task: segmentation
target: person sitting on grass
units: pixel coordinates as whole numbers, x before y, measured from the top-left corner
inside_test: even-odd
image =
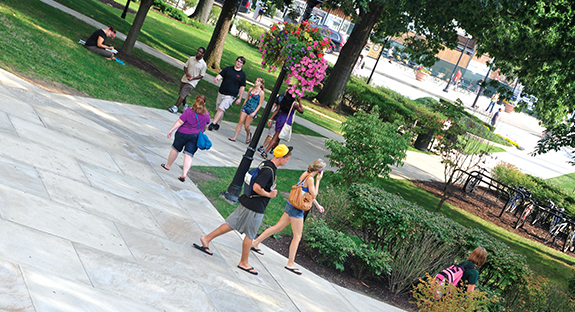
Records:
[[[111,26],[105,29],[100,29],[96,31],[86,40],[85,47],[89,50],[100,55],[105,57],[109,60],[115,60],[114,53],[105,49],[114,50],[114,47],[105,43],[107,37],[115,38],[116,34],[116,30]]]

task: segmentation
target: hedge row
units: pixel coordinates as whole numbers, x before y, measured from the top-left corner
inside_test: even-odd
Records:
[[[239,19],[236,25],[236,35],[239,39],[244,33],[247,37],[247,41],[250,45],[255,46],[259,44],[261,37],[261,35],[265,32],[265,28],[261,27],[257,25],[253,24],[247,20]]]
[[[331,229],[322,221],[313,221],[307,226],[305,238],[308,245],[318,251],[324,257],[319,259],[340,269],[351,268],[357,277],[361,279],[371,276],[387,281],[389,289],[397,293],[408,290],[428,273],[434,275],[447,266],[464,260],[472,250],[478,246],[484,247],[488,253],[487,262],[480,269],[480,284],[484,287],[492,289],[504,289],[509,286],[523,283],[528,271],[525,257],[514,252],[507,246],[489,235],[479,230],[466,228],[455,222],[440,215],[432,213],[411,202],[405,200],[399,196],[365,184],[357,184],[348,189],[347,195],[349,203],[344,213],[339,212],[337,217],[342,220],[330,220],[332,224],[346,224],[338,230]],[[326,210],[339,209],[329,206]]]
[[[532,193],[533,198],[541,204],[546,204],[548,198],[560,207],[563,207],[570,216],[575,216],[575,197],[567,192],[562,188],[548,182],[538,177],[523,173],[518,168],[513,165],[508,163],[501,162],[493,168],[492,177],[508,185],[523,186],[530,190]]]

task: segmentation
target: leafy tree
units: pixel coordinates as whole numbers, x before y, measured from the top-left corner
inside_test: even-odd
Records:
[[[483,152],[483,144],[480,142],[466,135],[466,125],[462,124],[462,120],[464,120],[463,103],[458,99],[455,104],[442,100],[434,105],[434,109],[441,112],[448,117],[449,126],[446,124],[439,132],[437,137],[438,143],[436,148],[439,152],[444,169],[444,182],[443,193],[436,209],[436,213],[440,210],[444,202],[453,195],[454,188],[454,184],[462,179],[467,178],[460,171],[470,171],[478,167],[480,163],[484,162],[488,152]]]
[[[131,54],[132,51],[147,14],[152,5],[155,0],[141,0],[140,6],[133,22],[131,26],[126,39],[123,46],[122,45],[121,51],[127,54]]]
[[[338,172],[347,184],[360,181],[370,180],[381,176],[388,177],[391,170],[390,165],[403,165],[402,161],[406,156],[406,152],[409,142],[409,138],[396,133],[399,126],[397,122],[392,124],[384,122],[380,119],[377,114],[368,114],[363,111],[359,111],[342,124],[343,136],[346,142],[340,142],[336,140],[329,140],[325,143],[331,154],[327,156],[330,160],[331,165],[339,168]]]
[[[524,0],[520,2],[500,3],[503,9],[497,14],[491,14],[490,25],[477,25],[462,20],[462,27],[478,38],[481,43],[478,52],[486,52],[495,59],[495,66],[505,73],[518,78],[525,87],[524,91],[539,98],[533,107],[534,115],[550,130],[536,148],[536,153],[544,153],[550,150],[557,150],[563,146],[575,147],[575,126],[569,118],[575,108],[575,102],[573,96],[575,89],[575,31],[575,3],[568,0]],[[519,108],[525,108],[528,104],[520,101]]]
[[[199,1],[194,11],[189,17],[190,18],[198,21],[201,23],[207,23],[214,0],[199,0]]]
[[[208,67],[220,71],[220,63],[226,38],[231,26],[232,19],[237,5],[237,0],[225,0],[220,15],[218,19],[213,33],[204,55],[204,59]]]
[[[458,27],[457,17],[463,17],[474,20],[483,18],[481,14],[491,9],[488,3],[477,0],[451,1],[399,0],[355,0],[351,1],[335,0],[328,0],[325,5],[338,6],[347,14],[353,17],[355,24],[347,42],[342,49],[337,62],[324,87],[317,97],[318,101],[327,105],[336,106],[341,103],[346,84],[351,74],[353,67],[369,38],[373,29],[375,37],[380,38],[393,36],[410,31],[416,34],[425,34],[425,38],[418,36],[407,37],[406,45],[410,54],[423,65],[432,65],[435,61],[434,55],[446,46],[450,48],[455,48],[457,41],[456,27]]]

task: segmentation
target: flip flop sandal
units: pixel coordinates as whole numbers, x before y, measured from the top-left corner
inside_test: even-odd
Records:
[[[237,267],[242,270],[254,275],[258,275],[258,273],[257,271],[255,272],[251,270],[256,270],[252,267],[245,269],[247,268],[243,268],[238,265]]]
[[[253,251],[261,255],[263,255],[265,254],[261,251],[262,250],[254,247],[251,247],[251,251]]]
[[[178,176],[178,180],[182,181],[180,182],[185,182],[185,178],[179,177]]]
[[[231,138],[228,138],[228,140],[232,142],[236,142],[236,140]]]
[[[162,163],[161,166],[163,168],[168,171],[170,170],[167,168],[166,168],[165,164]]]
[[[288,268],[286,265],[285,269],[287,269],[289,271],[298,275],[302,275],[302,272],[297,268]]]
[[[209,247],[204,247],[199,245],[195,243],[193,243],[193,247],[194,247],[199,250],[211,256],[212,255],[214,254],[210,251]]]

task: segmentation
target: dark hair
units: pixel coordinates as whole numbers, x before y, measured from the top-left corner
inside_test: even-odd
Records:
[[[288,92],[287,91],[283,98],[280,102],[279,105],[280,109],[282,112],[289,113],[290,110],[292,105],[295,100],[295,97],[291,94]]]
[[[111,26],[108,27],[110,31],[111,31],[115,34],[116,34],[116,30]]]
[[[203,54],[204,52],[205,54],[205,50],[206,51],[204,47],[199,47],[198,50],[200,50],[201,48]]]
[[[236,61],[239,60],[243,63],[241,64],[245,64],[246,62],[246,61],[245,57],[241,56],[239,56],[236,60]]]

